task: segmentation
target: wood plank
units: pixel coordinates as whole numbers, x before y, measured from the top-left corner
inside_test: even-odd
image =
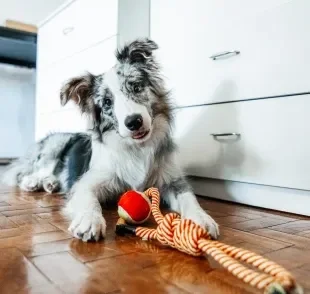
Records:
[[[237,229],[243,231],[248,231],[248,232],[259,229],[265,228],[272,227],[276,225],[281,225],[287,222],[288,222],[292,221],[288,219],[285,220],[276,218],[270,218],[262,217],[262,218],[240,222],[238,223],[234,223],[226,224],[226,226]]]
[[[17,227],[16,223],[11,220],[8,218],[2,215],[0,215],[0,229],[4,229],[15,228]]]
[[[6,205],[0,205],[0,212],[11,211],[19,210],[23,210],[31,208],[35,208],[39,206],[38,205],[34,203],[27,203],[16,205],[9,205],[9,204],[5,202],[1,202],[5,204]]]
[[[276,240],[289,243],[294,245],[296,247],[301,248],[310,249],[310,239],[306,238],[306,237],[294,235],[268,229],[258,229],[260,230],[255,230],[251,233],[256,234],[260,236],[263,236],[272,240]]]
[[[288,269],[292,269],[301,267],[309,263],[310,263],[310,249],[302,249],[294,247],[288,247],[290,248],[286,248],[275,251],[265,254],[265,258],[266,257],[278,263]]]
[[[24,31],[32,33],[37,33],[37,27],[35,25],[29,24],[28,24],[14,20],[7,19],[5,22],[5,26],[9,28],[15,29],[17,30]]]
[[[295,234],[308,230],[310,230],[310,220],[299,220],[297,221],[291,222],[289,223],[281,224],[274,226],[270,227],[270,229],[286,233],[291,234]]]
[[[93,288],[101,289],[102,293],[107,293],[119,290],[114,283],[110,282],[105,276],[100,276],[95,272],[90,271],[90,269],[75,259],[72,255],[67,252],[60,252],[49,255],[44,255],[32,258],[31,260],[38,269],[42,272],[55,284],[60,288],[67,293],[90,293]]]
[[[35,288],[39,286],[48,286],[49,282],[33,264],[32,264],[15,248],[11,248],[9,249],[1,249],[0,260],[0,277],[1,293],[5,294],[14,293],[27,293],[28,287]]]

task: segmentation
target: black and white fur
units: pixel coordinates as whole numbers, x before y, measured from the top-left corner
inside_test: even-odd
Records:
[[[142,39],[128,44],[116,54],[118,62],[113,68],[104,74],[98,75],[87,74],[68,81],[61,90],[61,102],[63,106],[71,99],[78,104],[82,112],[88,115],[92,128],[85,134],[56,133],[50,135],[38,143],[28,154],[11,165],[4,178],[6,184],[15,185],[26,191],[44,190],[51,193],[57,191],[68,193],[69,197],[66,209],[73,218],[69,230],[76,237],[86,241],[99,238],[105,235],[106,223],[102,213],[101,204],[116,202],[120,194],[129,189],[144,190],[149,187],[158,187],[164,202],[174,211],[180,213],[183,218],[189,218],[207,229],[215,239],[219,234],[217,223],[199,206],[191,188],[186,181],[176,159],[176,147],[171,136],[172,115],[167,92],[161,79],[158,65],[152,52],[159,47],[152,40]]]

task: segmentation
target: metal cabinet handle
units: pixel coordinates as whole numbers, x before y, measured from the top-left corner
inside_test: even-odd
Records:
[[[67,27],[63,29],[63,34],[66,35],[70,34],[73,30],[74,32],[74,27]]]
[[[236,51],[226,51],[215,54],[209,57],[210,59],[215,60],[216,60],[229,55],[234,56],[238,55],[239,53],[240,55],[240,51],[234,50]]]
[[[232,132],[234,133],[213,133],[210,135],[216,138],[216,137],[220,137],[235,136],[240,137],[241,135],[240,133],[236,133]]]

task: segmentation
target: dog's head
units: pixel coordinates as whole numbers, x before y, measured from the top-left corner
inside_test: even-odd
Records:
[[[137,40],[127,45],[116,53],[118,63],[114,67],[104,74],[96,76],[89,74],[72,79],[65,84],[61,91],[61,102],[63,106],[71,99],[75,101],[80,107],[83,112],[89,114],[92,119],[95,129],[101,134],[113,131],[118,134],[121,138],[131,142],[141,143],[146,141],[153,136],[152,134],[170,123],[171,113],[166,92],[161,77],[160,79],[159,68],[154,58],[153,53],[158,47],[156,43],[147,39]]]

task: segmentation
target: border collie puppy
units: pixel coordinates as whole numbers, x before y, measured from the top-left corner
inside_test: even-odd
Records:
[[[88,74],[69,80],[63,87],[60,94],[61,104],[65,105],[69,100],[73,100],[90,119],[92,128],[86,133],[56,133],[48,136],[36,144],[25,157],[19,159],[10,166],[4,177],[6,183],[13,186],[18,185],[22,190],[31,191],[44,190],[51,193],[58,191],[68,194],[67,212],[71,215],[72,220],[69,230],[76,237],[84,241],[97,240],[106,233],[106,224],[102,211],[101,205],[117,201],[119,196],[128,189],[135,189],[141,191],[153,186],[159,188],[163,202],[172,210],[180,213],[182,218],[190,219],[207,229],[214,239],[219,235],[218,225],[200,206],[191,188],[186,181],[176,159],[176,148],[171,135],[172,113],[166,89],[160,75],[159,67],[153,55],[153,50],[158,48],[157,44],[147,39],[139,39],[127,45],[116,53],[118,63],[106,73],[99,75]]]

